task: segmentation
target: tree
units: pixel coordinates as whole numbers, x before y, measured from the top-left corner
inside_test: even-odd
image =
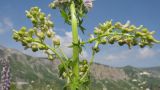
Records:
[[[33,25],[34,26],[29,29],[25,28],[27,27],[23,27],[18,31],[14,30],[13,37],[15,40],[21,42],[22,44],[25,48],[26,49],[30,48],[34,52],[42,50],[43,51],[48,55],[48,59],[52,61],[54,58],[58,58],[60,60],[61,64],[58,66],[59,70],[59,76],[64,79],[66,80],[66,85],[64,86],[64,90],[88,90],[89,88],[88,86],[90,82],[90,66],[92,65],[94,58],[95,54],[99,52],[100,51],[99,46],[100,45],[113,44],[117,42],[120,46],[122,46],[126,44],[130,48],[133,46],[137,46],[137,45],[143,48],[146,46],[152,47],[152,45],[156,43],[160,43],[160,41],[156,40],[153,36],[154,32],[150,32],[147,28],[141,25],[141,26],[136,27],[135,25],[131,25],[130,22],[123,24],[117,21],[114,25],[112,21],[113,20],[111,20],[99,25],[98,27],[95,27],[94,32],[95,33],[91,34],[90,38],[85,41],[80,40],[79,37],[78,30],[81,30],[85,35],[85,29],[82,24],[83,24],[83,18],[89,11],[92,7],[92,0],[56,0],[52,2],[51,2],[49,6],[53,9],[57,9],[60,11],[61,15],[65,22],[66,23],[71,26],[72,30],[72,35],[73,39],[70,47],[68,47],[73,49],[73,54],[71,58],[67,57],[63,52],[59,46],[60,46],[60,39],[54,36],[57,34],[52,30],[54,26],[54,24],[50,19],[50,15],[47,16],[45,13],[41,12],[41,9],[37,7],[33,7],[28,11],[26,11],[26,15],[31,21]],[[87,44],[91,44],[91,43],[95,45],[92,48],[92,56],[90,60],[80,60],[79,56],[83,50],[83,46]],[[47,38],[51,39],[53,43],[53,46],[47,45],[45,41]]]

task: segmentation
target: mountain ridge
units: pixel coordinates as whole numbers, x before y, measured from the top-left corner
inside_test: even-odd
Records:
[[[60,62],[56,60],[52,62],[48,60],[44,57],[34,57],[27,55],[26,55],[15,49],[7,48],[0,46],[0,52],[1,56],[5,56],[9,55],[9,59],[11,68],[11,76],[12,86],[13,90],[23,90],[21,89],[28,90],[51,90],[49,89],[56,90],[62,90],[64,83],[63,79],[59,79],[57,66]],[[138,68],[130,66],[123,67],[119,68],[109,66],[96,63],[94,63],[91,68],[91,82],[90,89],[93,90],[142,90],[142,86],[144,88],[151,88],[151,90],[155,90],[159,90],[158,88],[160,81],[160,71],[156,70],[152,70],[144,68]],[[144,85],[138,85],[143,83],[146,82]],[[154,89],[150,86],[154,86],[155,88]],[[1,64],[0,66],[0,71],[1,69]],[[1,53],[4,52],[4,54]]]

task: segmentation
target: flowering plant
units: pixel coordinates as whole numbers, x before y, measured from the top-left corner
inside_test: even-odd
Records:
[[[58,58],[59,59],[61,63],[58,67],[59,71],[59,76],[64,79],[66,80],[66,85],[64,86],[64,90],[88,90],[89,88],[88,86],[90,82],[90,68],[93,62],[95,54],[99,52],[100,50],[99,45],[113,44],[117,42],[120,46],[122,46],[126,44],[130,48],[137,45],[141,47],[142,48],[146,46],[152,47],[151,46],[156,43],[160,43],[160,41],[156,40],[153,36],[154,32],[150,32],[146,27],[142,26],[143,25],[137,27],[133,25],[128,22],[124,24],[123,24],[119,22],[113,23],[112,20],[111,20],[99,25],[98,27],[95,27],[94,32],[91,36],[90,38],[85,41],[80,40],[79,38],[78,29],[82,31],[84,33],[85,29],[82,24],[83,24],[83,18],[89,11],[93,6],[93,1],[91,0],[55,0],[48,5],[53,9],[58,9],[60,12],[62,17],[67,24],[71,26],[72,30],[72,36],[73,38],[71,47],[69,47],[73,49],[73,54],[71,58],[67,57],[63,52],[60,47],[59,47],[61,43],[59,38],[55,37],[56,34],[53,29],[54,25],[54,24],[50,19],[50,15],[46,15],[45,13],[41,12],[41,9],[37,7],[33,7],[28,11],[26,11],[26,15],[31,21],[33,25],[34,26],[28,29],[26,27],[22,27],[19,31],[14,30],[13,37],[16,41],[21,42],[22,44],[25,48],[26,49],[30,48],[33,52],[40,51],[44,51],[48,55],[48,59],[52,61],[56,58]],[[92,48],[92,56],[90,60],[80,60],[79,56],[84,48],[81,48],[87,44],[92,44],[90,43],[94,43],[94,45]],[[45,40],[48,39],[47,38],[53,41],[53,46],[47,45]]]

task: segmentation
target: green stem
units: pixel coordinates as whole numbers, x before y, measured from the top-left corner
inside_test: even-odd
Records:
[[[87,76],[89,71],[90,71],[91,66],[93,63],[94,58],[95,56],[95,52],[93,50],[92,55],[92,57],[91,57],[89,65],[87,70],[80,80],[80,81],[84,81],[82,80]]]
[[[48,48],[54,53],[55,53],[58,58],[62,64],[63,64],[65,69],[66,69],[67,72],[66,72],[70,80],[71,78],[69,75],[68,69],[66,65],[67,64],[65,64],[63,59],[57,51],[53,48],[39,41],[35,40],[32,41],[43,45],[44,45]]]
[[[72,57],[74,65],[73,66],[73,76],[74,74],[73,80],[73,84],[71,88],[73,88],[70,90],[77,90],[75,89],[79,86],[77,86],[79,78],[79,47],[77,46],[78,42],[78,30],[77,25],[78,27],[77,22],[78,24],[76,16],[75,5],[73,1],[72,1],[70,6],[71,14],[71,19],[72,31],[72,35],[73,39],[72,42],[76,45],[73,45],[73,57]]]
[[[97,40],[97,39],[111,35],[115,35],[116,34],[114,33],[109,33],[105,34],[98,36],[95,38],[91,40],[85,41],[87,42],[82,42],[81,44],[83,45]],[[122,33],[117,33],[116,35],[122,35],[130,37],[135,37],[135,35],[124,34]]]
[[[61,48],[59,48],[60,52],[63,56],[65,59],[66,60],[68,60],[68,58],[64,52],[63,52]]]

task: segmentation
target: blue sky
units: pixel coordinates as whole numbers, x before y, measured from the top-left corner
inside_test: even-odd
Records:
[[[95,0],[93,6],[94,4],[94,6],[88,14],[86,18],[84,20],[84,26],[86,27],[87,31],[86,30],[86,35],[93,32],[94,27],[98,25],[99,24],[111,19],[115,22],[118,21],[125,23],[128,19],[133,24],[137,25],[138,26],[142,24],[143,25],[147,27],[152,31],[152,30],[156,31],[155,37],[160,40],[160,11],[159,13],[160,5],[160,1],[158,0]],[[42,10],[44,12],[48,14],[50,13],[52,15],[52,19],[55,23],[55,29],[60,38],[63,39],[67,38],[70,39],[70,27],[64,23],[63,19],[60,16],[59,12],[56,10],[51,10],[48,6],[48,4],[53,0],[1,0],[0,7],[0,45],[7,46],[5,47],[15,48],[17,49],[25,52],[20,44],[13,41],[11,37],[12,33],[12,29],[18,29],[22,26],[32,27],[30,22],[25,16],[25,10],[27,10],[31,8],[29,7],[35,6],[39,6]],[[120,47],[116,44],[112,46],[108,45],[101,47],[101,52],[96,55],[96,60],[94,61],[101,63],[113,66],[122,66],[129,65],[141,67],[160,66],[160,45],[155,45],[152,49],[148,48],[140,49],[137,47],[132,48],[134,49],[128,50],[127,46],[123,47]],[[89,49],[85,49],[85,54],[87,54],[86,57],[90,57],[90,51]],[[86,38],[87,37],[81,34],[80,33],[80,37]],[[66,44],[65,40],[61,40]],[[30,53],[30,51],[26,51],[26,53]],[[86,46],[89,47],[91,46]]]

